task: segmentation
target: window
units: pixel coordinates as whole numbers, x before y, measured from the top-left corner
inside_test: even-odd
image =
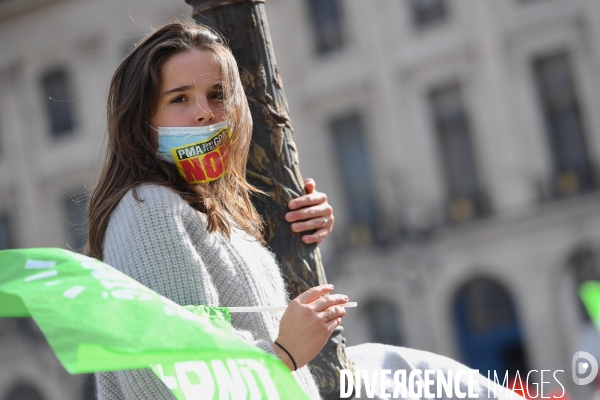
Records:
[[[344,42],[343,37],[341,6],[339,0],[308,0],[309,11],[315,33],[316,47],[316,52],[321,55],[329,53],[343,47]]]
[[[87,239],[87,210],[88,196],[86,192],[81,192],[74,195],[68,195],[63,203],[67,219],[68,229],[68,234],[67,247],[75,251],[82,251]]]
[[[445,0],[410,0],[410,6],[411,6],[414,24],[418,27],[425,27],[442,21],[446,18],[447,12]]]
[[[0,250],[9,249],[12,247],[12,243],[10,225],[8,216],[4,214],[5,215],[0,215]]]
[[[403,344],[401,333],[399,327],[399,321],[396,307],[389,302],[376,300],[367,303],[364,311],[368,319],[371,342],[400,346]]]
[[[335,146],[341,179],[348,204],[351,224],[350,241],[356,244],[365,244],[371,241],[373,232],[377,224],[377,211],[372,182],[372,176],[367,144],[364,137],[363,124],[361,118],[357,113],[332,119],[331,126],[334,146]]]
[[[68,71],[64,68],[57,68],[46,72],[41,79],[41,86],[46,106],[46,110],[50,124],[50,132],[53,137],[58,137],[71,134],[75,128],[75,124],[73,112],[73,99]]]
[[[429,97],[431,107],[441,155],[442,166],[446,183],[448,200],[447,212],[452,222],[459,222],[471,219],[476,216],[484,215],[488,210],[487,203],[480,188],[471,141],[471,133],[461,96],[460,87],[456,84],[451,84],[431,91]]]
[[[591,165],[586,150],[584,129],[581,114],[573,81],[568,54],[561,53],[534,60],[533,66],[545,122],[552,163],[552,189],[555,195],[569,195],[591,189],[594,183]]]

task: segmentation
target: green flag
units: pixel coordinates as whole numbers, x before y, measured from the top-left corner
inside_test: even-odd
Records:
[[[598,331],[600,332],[600,281],[585,281],[579,288],[579,295],[591,320]]]
[[[97,260],[67,250],[41,248],[0,251],[0,317],[33,317],[59,360],[68,372],[72,374],[142,368],[151,368],[178,399],[212,398],[217,399],[257,398],[274,399],[303,399],[307,398],[287,368],[278,358],[232,336],[228,309],[202,306],[180,306],[156,293],[119,271]]]

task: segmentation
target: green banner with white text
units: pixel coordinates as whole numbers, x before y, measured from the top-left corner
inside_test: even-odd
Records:
[[[121,272],[97,260],[67,250],[40,248],[0,251],[0,318],[31,316],[39,326],[62,365],[71,374],[144,368],[150,367],[178,399],[212,398],[217,399],[259,398],[268,399],[303,399],[307,398],[285,365],[277,358],[231,335],[229,309],[201,306],[180,306],[149,289]]]

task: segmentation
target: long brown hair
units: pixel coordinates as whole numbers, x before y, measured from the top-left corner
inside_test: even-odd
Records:
[[[220,37],[206,27],[190,23],[175,22],[166,25],[144,37],[118,67],[110,83],[107,107],[108,140],[104,165],[97,184],[91,196],[89,210],[89,239],[86,252],[93,257],[102,259],[104,237],[111,214],[125,194],[131,189],[137,201],[143,201],[136,190],[141,184],[151,183],[168,187],[177,193],[192,207],[206,214],[209,232],[219,231],[229,237],[233,225],[262,240],[261,235],[261,220],[250,200],[250,193],[259,191],[245,181],[247,156],[252,132],[252,122],[245,94],[241,84],[235,59]],[[226,118],[233,132],[229,145],[226,167],[228,171],[223,177],[207,184],[191,185],[184,180],[174,166],[159,159],[156,155],[158,145],[150,129],[149,121],[157,109],[161,84],[162,65],[172,56],[193,49],[212,52],[220,64],[224,103]]]

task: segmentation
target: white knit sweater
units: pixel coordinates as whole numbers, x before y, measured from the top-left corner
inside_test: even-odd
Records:
[[[145,185],[138,188],[139,196],[144,202],[138,202],[131,191],[126,194],[112,214],[104,239],[104,262],[118,269],[155,291],[181,305],[237,306],[287,305],[287,296],[284,290],[284,283],[273,255],[263,246],[244,232],[234,229],[230,240],[219,233],[207,233],[205,215],[193,209],[178,195],[165,187],[154,185]],[[155,400],[174,399],[171,393],[150,369],[96,373],[98,400]],[[262,312],[232,314],[232,325],[234,334],[257,345],[264,350],[273,353],[269,343],[277,338],[282,312]],[[292,374],[311,399],[320,399],[316,383],[308,368],[304,367]]]

